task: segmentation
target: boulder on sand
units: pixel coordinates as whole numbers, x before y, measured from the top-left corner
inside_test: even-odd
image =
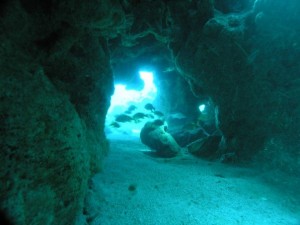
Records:
[[[172,136],[172,135],[165,131],[168,129],[163,120],[158,119],[150,122],[147,122],[142,129],[140,134],[140,138],[143,144],[147,145],[149,147],[153,150],[154,150],[157,156],[164,157],[175,157],[181,150],[180,146],[178,145]]]

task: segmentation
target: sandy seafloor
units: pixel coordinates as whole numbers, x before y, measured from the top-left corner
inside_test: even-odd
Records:
[[[230,225],[300,225],[300,214],[296,199],[286,194],[284,190],[273,187],[262,180],[260,174],[252,169],[238,167],[221,163],[205,161],[190,155],[182,158],[170,159],[153,158],[146,154],[149,149],[141,143],[138,139],[126,138],[126,136],[109,137],[111,149],[104,163],[103,172],[96,175],[93,179],[92,185],[94,190],[91,196],[92,214],[91,224],[98,225]]]

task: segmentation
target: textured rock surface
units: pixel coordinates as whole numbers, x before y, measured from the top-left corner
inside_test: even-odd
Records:
[[[156,122],[161,120],[157,120],[152,122],[147,122],[141,131],[140,136],[142,143],[146,145],[156,152],[157,155],[163,157],[173,157],[180,153],[181,149],[174,139],[171,134],[167,133],[164,124],[156,124],[158,123]]]
[[[284,5],[278,1],[257,1],[253,11],[244,14],[226,15],[218,13],[203,26],[193,30],[176,56],[176,64],[181,73],[191,81],[196,87],[196,92],[208,94],[218,107],[218,113],[219,128],[225,137],[226,143],[225,153],[233,151],[241,158],[249,158],[263,148],[265,141],[271,137],[281,135],[289,142],[298,142],[299,134],[299,105],[296,100],[299,95],[299,87],[297,73],[299,66],[296,62],[299,56],[298,37],[292,27],[299,22],[295,12],[299,9],[299,4],[294,2]],[[286,20],[281,20],[279,9],[282,7],[293,15]],[[287,28],[287,24],[291,29]]]
[[[194,142],[193,142],[187,146],[188,152],[198,157],[204,158],[207,159],[215,159],[220,158],[220,156],[218,152],[220,141],[221,141],[221,137],[219,136],[210,136],[198,140]]]
[[[91,157],[86,144],[86,128],[66,96],[59,93],[47,78],[40,67],[33,73],[23,70],[16,71],[6,70],[2,67],[2,72],[5,76],[1,75],[1,161],[2,168],[1,173],[1,205],[14,220],[16,224],[66,224],[70,221],[74,221],[74,215],[80,212],[83,206],[84,193],[87,186],[87,179],[90,175],[89,162]]]
[[[0,148],[0,163],[2,167],[0,175],[0,188],[1,198],[0,206],[16,224],[75,224],[76,217],[83,212],[84,200],[88,187],[88,179],[101,168],[101,161],[107,150],[107,145],[103,130],[105,115],[113,89],[112,73],[105,39],[116,35],[122,24],[123,14],[117,2],[111,1],[92,1],[88,2],[74,1],[53,1],[18,0],[2,2],[0,16],[1,23],[0,48],[0,115],[1,119]]]

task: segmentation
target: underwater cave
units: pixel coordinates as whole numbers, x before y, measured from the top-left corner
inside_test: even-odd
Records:
[[[57,1],[15,0],[0,2],[0,69],[0,165],[0,224],[25,225],[183,225],[215,224],[246,225],[300,225],[300,63],[300,0],[290,0],[92,0],[88,1],[70,0]]]

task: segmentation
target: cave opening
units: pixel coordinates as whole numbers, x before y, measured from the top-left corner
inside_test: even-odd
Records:
[[[170,69],[168,68],[163,71],[159,68],[152,66],[145,66],[135,73],[131,69],[128,75],[121,73],[129,70],[122,67],[122,71],[116,69],[115,72],[120,74],[115,74],[114,89],[114,93],[111,98],[110,106],[106,115],[105,126],[106,135],[110,139],[122,138],[126,139],[131,138],[140,138],[140,133],[146,123],[150,122],[159,121],[164,128],[174,137],[182,148],[201,137],[206,137],[218,133],[216,125],[215,105],[208,96],[197,97],[193,94],[188,84],[174,68]],[[138,61],[136,58],[131,61]],[[130,65],[136,63],[128,63]]]
[[[95,225],[144,224],[171,225],[228,224],[232,225],[273,224],[299,225],[300,217],[300,103],[299,61],[300,57],[299,24],[300,1],[262,0],[94,0],[87,1],[71,0],[58,1],[17,0],[5,0],[0,3],[0,87],[0,225],[7,216],[15,225]]]
[[[157,115],[155,114],[155,110],[153,104],[155,102],[157,93],[157,89],[153,72],[151,71],[139,70],[139,77],[143,82],[142,88],[139,88],[140,85],[130,81],[122,84],[115,80],[114,89],[114,93],[111,98],[110,106],[106,115],[106,134],[112,135],[116,136],[121,134],[130,136],[134,136],[139,135],[141,129],[146,120],[150,118],[154,119]],[[147,104],[148,108],[144,106]]]

